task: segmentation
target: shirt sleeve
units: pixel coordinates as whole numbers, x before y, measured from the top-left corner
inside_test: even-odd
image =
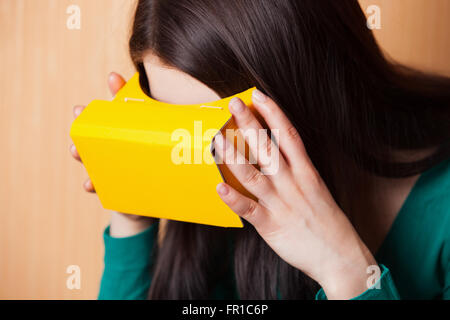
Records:
[[[156,245],[159,220],[156,220],[150,227],[138,234],[133,236],[122,238],[115,238],[110,236],[110,226],[107,226],[103,233],[103,237],[105,246],[104,265],[104,269],[100,285],[98,300],[143,300],[147,299],[148,291],[150,287],[152,275],[151,268],[153,261],[154,246]]]
[[[443,280],[443,288],[442,299],[445,300],[450,300],[450,241],[447,241],[443,251],[444,253],[442,260]]]
[[[442,299],[445,300],[450,300],[450,267],[447,271],[445,278],[445,286],[443,292]]]
[[[380,263],[381,274],[380,279],[371,287],[367,290],[361,294],[349,300],[400,300],[400,296],[392,278],[390,271],[387,267]],[[324,290],[321,288],[316,295],[316,300],[327,300]]]

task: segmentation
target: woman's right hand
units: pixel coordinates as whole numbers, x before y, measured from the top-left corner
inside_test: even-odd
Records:
[[[151,224],[157,220],[156,218],[152,218],[116,212],[112,212],[110,224],[110,235],[113,237],[127,237],[135,235],[147,229]],[[126,81],[119,75],[115,73],[110,73],[108,80],[108,85],[113,96],[125,85]],[[95,193],[94,187],[90,179],[87,179],[83,185],[85,190],[88,192]],[[78,117],[84,109],[85,106],[78,105],[73,108],[74,118]],[[72,156],[77,160],[81,162],[81,159],[73,143],[71,144],[70,149]]]

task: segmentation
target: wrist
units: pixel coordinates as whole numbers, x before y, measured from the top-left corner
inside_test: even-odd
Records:
[[[368,249],[363,245],[357,249],[359,250],[353,250],[353,255],[348,257],[340,257],[334,263],[330,263],[328,270],[323,276],[319,283],[322,287],[326,295],[329,300],[346,300],[354,298],[369,289],[368,281],[371,274],[370,270],[372,266],[378,266],[378,265],[375,259]]]
[[[153,218],[137,216],[125,214],[117,212],[112,212],[110,222],[110,236],[116,238],[120,238],[133,236],[142,232],[146,229],[150,227],[157,219]]]

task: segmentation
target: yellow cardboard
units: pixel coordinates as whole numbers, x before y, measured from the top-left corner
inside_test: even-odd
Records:
[[[251,108],[251,95],[254,88],[221,100],[207,103],[191,105],[175,105],[161,102],[148,97],[141,89],[139,83],[139,75],[135,74],[119,92],[112,101],[93,100],[72,124],[70,134],[101,202],[104,208],[124,213],[225,227],[243,227],[240,217],[225,205],[216,192],[216,185],[224,180],[248,196],[253,198],[226,169],[223,165],[219,165],[223,172],[223,177],[210,151],[212,138],[221,130],[231,127],[231,114],[228,108],[229,101],[236,96]]]

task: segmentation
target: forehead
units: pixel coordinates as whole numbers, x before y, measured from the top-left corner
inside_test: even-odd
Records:
[[[174,104],[193,104],[211,102],[222,98],[210,88],[201,82],[182,71],[173,67],[165,65],[158,57],[152,54],[147,54],[144,58],[144,65],[150,88],[150,91],[153,99],[164,102]]]

